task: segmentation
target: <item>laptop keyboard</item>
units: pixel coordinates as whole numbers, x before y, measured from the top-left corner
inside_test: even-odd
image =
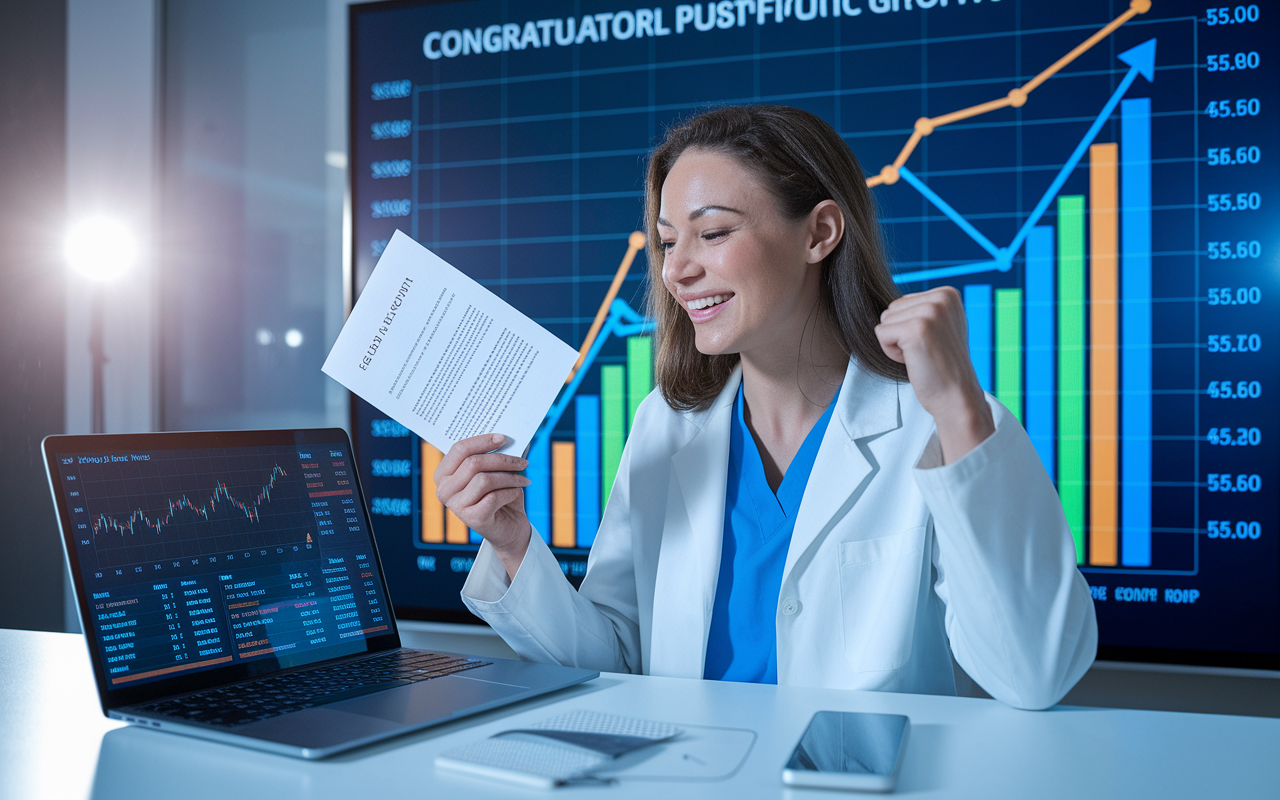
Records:
[[[143,706],[143,712],[186,722],[233,727],[312,707],[340,701],[492,664],[478,659],[454,657],[426,651],[398,650],[378,657],[267,677],[249,682],[178,697]]]

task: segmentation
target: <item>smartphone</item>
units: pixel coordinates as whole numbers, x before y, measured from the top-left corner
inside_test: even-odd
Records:
[[[782,783],[793,786],[883,792],[892,792],[896,785],[910,728],[909,719],[901,715],[846,712],[820,711],[815,714],[782,771]]]

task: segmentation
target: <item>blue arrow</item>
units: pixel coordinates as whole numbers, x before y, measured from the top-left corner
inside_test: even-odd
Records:
[[[993,244],[939,196],[905,168],[899,169],[902,177],[963,230],[980,246],[996,259],[992,262],[986,262],[1000,271],[1008,271],[1012,255],[1018,252],[1031,230],[1040,220],[1068,178],[1138,75],[1142,75],[1149,83],[1153,81],[1157,39],[1153,38],[1118,55],[1118,59],[1131,67],[1071,155],[1008,247],[996,249]],[[975,273],[983,270],[980,263],[925,270],[894,276],[895,283],[909,283]]]
[[[1156,50],[1156,39],[1152,38],[1141,44],[1122,53],[1117,56],[1119,60],[1138,70],[1141,75],[1149,82],[1154,82],[1154,66]]]
[[[1157,40],[1153,38],[1119,55],[1119,59],[1130,65],[1130,69],[1050,186],[1020,230],[1008,249],[1012,254],[1017,252],[1029,234],[1032,227],[1037,224],[1102,127],[1110,117],[1123,96],[1140,73],[1151,82],[1154,77],[1154,60]]]

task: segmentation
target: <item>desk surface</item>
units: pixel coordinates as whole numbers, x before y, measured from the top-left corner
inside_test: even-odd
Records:
[[[568,710],[589,709],[678,723],[751,729],[759,735],[741,768],[727,780],[709,783],[626,781],[613,786],[559,790],[564,797],[650,798],[659,790],[666,800],[726,796],[814,800],[858,798],[856,794],[783,789],[779,781],[780,767],[814,711],[825,709],[900,713],[910,716],[913,728],[898,795],[997,798],[1242,798],[1280,797],[1280,719],[1062,707],[1045,712],[1020,712],[991,700],[766,686],[608,674],[583,686],[320,762],[307,762],[114,723],[101,715],[82,638],[77,635],[0,630],[0,798],[257,798],[425,797],[507,798],[555,795],[436,771],[432,763],[437,753],[511,727],[522,727]]]

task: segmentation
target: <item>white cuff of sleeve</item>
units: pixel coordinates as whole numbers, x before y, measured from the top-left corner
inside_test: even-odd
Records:
[[[508,590],[511,582],[508,577],[506,569],[490,544],[485,540],[481,545],[461,592],[464,597],[485,602],[495,602],[501,600]]]
[[[520,585],[528,581],[520,579],[526,571],[525,567],[530,561],[535,547],[539,545],[545,546],[538,532],[531,527],[531,537],[525,554],[514,578],[509,578],[505,566],[487,540],[482,543],[473,563],[472,568],[461,590],[462,596],[466,599],[483,603],[499,603],[505,599],[513,586],[519,591]]]
[[[992,413],[996,431],[955,462],[945,464],[938,434],[936,430],[930,437],[915,465],[917,480],[923,478],[926,471],[934,471],[928,480],[960,479],[971,478],[977,474],[1004,449],[1015,425],[1010,423],[1011,413],[995,399],[988,396],[987,401]]]

